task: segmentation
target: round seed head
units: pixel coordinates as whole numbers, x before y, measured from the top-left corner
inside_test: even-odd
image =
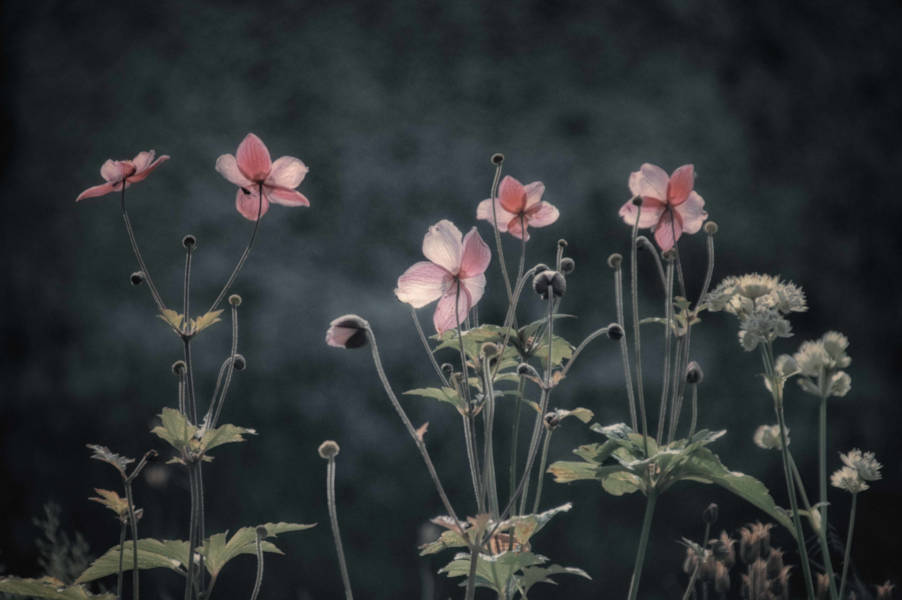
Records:
[[[325,440],[318,448],[318,452],[322,459],[330,460],[339,454],[340,450],[338,443],[332,440]]]
[[[505,158],[503,154],[501,153],[496,153],[492,154],[490,159],[492,164],[497,165],[501,165],[503,162]]]
[[[704,374],[699,364],[695,361],[691,361],[687,366],[686,375],[686,382],[690,384],[700,384],[703,380]]]
[[[491,342],[486,342],[481,346],[480,351],[483,356],[487,358],[491,358],[497,356],[499,352],[499,349],[497,345]]]
[[[197,238],[193,235],[189,234],[184,236],[182,240],[182,244],[186,249],[195,247],[197,243]]]
[[[608,257],[607,262],[608,266],[613,269],[617,269],[621,266],[623,258],[621,254],[617,253],[613,253]]]
[[[130,282],[133,286],[137,286],[144,282],[145,278],[145,275],[143,271],[135,271],[130,276]]]
[[[245,357],[241,354],[236,354],[233,361],[233,366],[236,371],[241,371],[245,369],[247,365]]]
[[[624,331],[621,325],[617,323],[610,323],[607,329],[607,334],[609,338],[616,341],[621,339],[624,335]]]
[[[636,206],[641,206],[643,202],[642,197],[638,196],[636,196],[631,199],[632,203]]]
[[[560,270],[562,274],[567,275],[571,274],[575,269],[575,262],[572,258],[568,257],[564,257],[561,261]]]
[[[178,360],[173,363],[171,367],[173,374],[180,376],[185,374],[187,370],[187,366],[184,360]]]
[[[713,221],[708,221],[704,226],[704,230],[706,234],[710,235],[714,235],[718,232],[719,228],[718,224]]]
[[[536,275],[533,280],[533,290],[544,300],[548,300],[550,295],[556,298],[562,297],[566,291],[566,281],[562,274],[556,271],[547,270]]]
[[[228,298],[229,304],[236,307],[240,306],[242,302],[242,297],[237,294],[231,294]]]

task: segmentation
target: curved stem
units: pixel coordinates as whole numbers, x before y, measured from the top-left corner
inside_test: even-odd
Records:
[[[190,500],[189,534],[188,563],[186,566],[187,571],[186,576],[186,585],[184,595],[185,600],[191,600],[194,583],[194,579],[195,565],[194,556],[196,544],[196,492],[194,471],[190,466],[188,469]]]
[[[493,382],[491,380],[491,372],[490,359],[484,357],[482,366],[485,407],[483,412],[484,422],[484,449],[483,468],[484,480],[483,484],[486,491],[489,511],[495,519],[499,515],[497,482],[495,470],[494,447],[493,441],[494,433],[495,401]]]
[[[231,288],[249,255],[253,247],[262,216],[263,183],[258,183],[258,196],[259,200],[257,218],[254,223],[251,235],[247,245],[223,288],[210,307],[207,312],[211,312],[215,310],[225,297]]]
[[[636,243],[639,219],[641,212],[641,204],[638,209],[632,232],[631,241],[631,287],[634,339],[636,384],[645,455],[648,456],[647,440],[648,434],[647,419],[645,407],[642,374],[641,347],[641,338],[638,309],[638,283],[637,260],[637,247]]]
[[[638,596],[639,583],[644,564],[645,558],[656,501],[656,491],[652,487],[648,493],[645,513],[639,540],[628,596],[628,600],[635,600]]]
[[[473,404],[471,399],[467,359],[463,341],[459,305],[461,289],[461,283],[457,280],[455,296],[455,311],[456,327],[461,365],[461,395],[466,404],[467,412],[465,416],[464,431],[468,448],[468,455],[477,503],[477,509],[479,513],[485,512],[485,491],[482,485],[482,480],[474,432],[474,425]]]
[[[147,267],[140,252],[132,226],[126,209],[125,196],[125,187],[123,182],[120,205],[122,216],[131,245],[140,269],[144,273],[145,279],[154,301],[158,309],[161,313],[167,308],[154,283]]]
[[[598,329],[591,333],[577,346],[566,365],[564,367],[561,372],[561,378],[565,377],[571,366],[579,355],[591,341],[604,334],[607,334],[610,328],[609,325]]]
[[[496,203],[497,190],[503,163],[497,163],[491,190],[490,202],[492,211],[492,222],[497,251],[499,260],[498,260],[505,286],[509,302],[513,302],[513,294],[510,280],[507,272],[506,263],[503,252],[502,242],[498,225]]]
[[[340,534],[337,515],[337,507],[335,493],[335,479],[336,467],[334,457],[330,457],[328,461],[327,470],[327,500],[331,526],[339,561],[340,570],[345,593],[346,600],[353,600],[353,596]]]
[[[832,561],[826,535],[826,521],[820,521],[819,527],[815,531],[824,561],[824,571],[828,578],[828,587],[831,600],[839,600],[836,587],[835,574],[833,570]],[[810,503],[800,472],[791,452],[789,452],[789,459],[794,478],[804,506],[808,513],[812,514],[813,509]]]
[[[847,538],[844,552],[843,565],[839,597],[844,598],[847,580],[848,569],[850,560],[850,555],[854,531],[855,519],[857,503],[857,497],[858,493],[853,493],[850,514]]]
[[[230,355],[223,365],[225,369],[225,377],[218,398],[215,390],[212,403],[208,411],[208,415],[212,410],[212,416],[209,422],[209,428],[215,428],[219,420],[220,414],[226,398],[234,372],[234,365],[237,353],[238,337],[238,315],[237,306],[232,305],[231,309],[232,333],[232,341],[230,351]],[[219,381],[217,381],[217,388],[219,388]],[[222,375],[222,367],[220,372]]]
[[[700,304],[703,302],[710,286],[713,277],[714,261],[714,235],[709,233],[708,233],[706,238],[707,260],[707,265],[705,278],[693,312],[697,312]]]

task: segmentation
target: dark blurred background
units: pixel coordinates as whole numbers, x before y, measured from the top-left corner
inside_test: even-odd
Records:
[[[130,211],[145,257],[165,298],[180,304],[184,233],[196,234],[194,306],[211,302],[243,248],[251,227],[234,209],[234,188],[212,169],[217,155],[233,152],[248,130],[261,135],[274,156],[299,156],[311,169],[300,189],[312,200],[310,209],[271,208],[236,290],[243,295],[240,347],[250,366],[237,376],[223,418],[261,432],[246,444],[222,447],[206,470],[208,532],[271,521],[319,522],[318,528],[279,539],[286,556],[267,558],[263,597],[321,599],[342,597],[325,504],[325,466],[315,449],[326,438],[338,440],[338,505],[352,579],[361,598],[417,598],[450,553],[428,560],[417,558],[418,531],[441,508],[421,461],[378,384],[368,353],[327,349],[322,340],[329,320],[350,311],[367,317],[380,337],[387,370],[397,391],[436,384],[405,307],[392,294],[397,276],[421,257],[421,238],[430,224],[447,217],[467,231],[491,183],[490,153],[505,152],[505,171],[525,182],[542,179],[562,218],[529,241],[529,260],[551,262],[556,239],[565,237],[577,265],[562,310],[579,316],[559,328],[573,342],[615,318],[608,253],[628,251],[628,228],[617,217],[630,172],[647,160],[670,170],[692,161],[710,217],[720,223],[715,279],[750,271],[777,273],[805,287],[811,310],[792,319],[797,336],[778,344],[782,353],[833,328],[850,336],[852,392],[830,405],[830,468],[852,446],[876,451],[885,477],[860,498],[853,573],[869,585],[898,574],[900,481],[898,376],[902,358],[899,257],[902,10],[897,2],[581,2],[463,3],[424,1],[299,2],[85,3],[12,0],[2,8],[2,277],[2,399],[0,405],[0,561],[8,573],[38,576],[38,530],[32,523],[48,500],[60,504],[63,530],[83,533],[95,557],[117,542],[118,526],[103,508],[87,500],[95,487],[120,489],[114,470],[90,458],[85,443],[100,443],[131,457],[162,444],[148,432],[161,408],[177,404],[170,364],[182,355],[179,340],[157,319],[147,290],[128,285],[135,266],[114,196],[73,203],[80,190],[99,183],[99,164],[152,148],[173,158],[130,192]],[[583,567],[594,580],[561,577],[558,588],[536,588],[532,597],[619,597],[626,593],[643,507],[640,497],[610,497],[588,482],[564,486],[547,481],[543,505],[575,503],[536,539],[536,549],[559,563]],[[774,419],[756,355],[741,351],[732,317],[710,314],[694,335],[694,356],[704,367],[701,425],[730,431],[714,448],[730,467],[759,477],[786,503],[778,455],[752,446],[753,429]],[[679,537],[701,538],[701,511],[711,500],[721,503],[720,527],[730,531],[766,515],[711,486],[680,485],[666,495],[655,518],[642,597],[677,598],[685,585]],[[602,424],[628,419],[617,348],[601,340],[590,347],[554,398],[559,407],[590,407]],[[184,538],[188,519],[187,485],[180,469],[158,465],[136,485],[143,537]],[[460,513],[472,513],[459,420],[449,408],[406,398],[414,422],[431,422],[427,441]],[[786,404],[793,446],[812,493],[816,488],[816,400],[791,385]],[[228,351],[229,327],[225,322],[196,341],[199,397],[209,398],[219,363]],[[245,598],[252,588],[254,559],[244,556],[227,569],[216,591],[222,598]],[[699,289],[704,271],[704,240],[698,235],[681,243],[690,289]],[[553,438],[552,459],[567,458],[572,447],[598,438],[580,424],[569,423]],[[143,577],[144,593],[177,598],[179,578],[168,571]],[[493,261],[482,317],[500,319],[504,293]],[[647,264],[642,279],[645,313],[660,310],[654,273]],[[844,533],[850,497],[831,491],[833,523]],[[542,306],[527,293],[520,319],[538,318]],[[461,594],[436,577],[436,598]],[[795,563],[789,537],[781,531],[775,540]],[[656,362],[649,358],[648,378],[657,381]],[[516,256],[517,244],[507,238],[507,256]]]

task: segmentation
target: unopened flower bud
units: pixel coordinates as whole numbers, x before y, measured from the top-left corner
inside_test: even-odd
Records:
[[[318,452],[321,458],[328,460],[333,458],[339,454],[340,450],[338,443],[332,440],[325,440],[318,448]]]
[[[137,286],[144,282],[145,278],[145,275],[143,271],[135,271],[130,276],[130,282],[133,286]]]
[[[631,199],[631,202],[636,206],[640,206],[642,205],[643,201],[641,196],[636,196]]]
[[[197,243],[197,238],[193,235],[189,234],[184,236],[182,240],[182,245],[187,249],[195,247]]]
[[[717,521],[719,513],[719,506],[715,503],[711,503],[703,510],[703,522],[707,525],[712,525]]]
[[[548,270],[548,266],[546,264],[542,263],[537,263],[533,268],[532,270],[533,274],[537,274]]]
[[[624,335],[624,331],[621,325],[617,323],[610,323],[607,329],[607,334],[609,338],[616,341],[621,339]]]
[[[691,361],[687,366],[686,375],[686,382],[690,384],[700,384],[703,380],[704,374],[699,364],[695,361]]]
[[[184,375],[187,370],[186,362],[182,360],[178,360],[173,363],[171,367],[173,374],[180,376]]]
[[[233,368],[237,371],[241,371],[245,369],[247,365],[245,357],[241,354],[235,354],[233,361]]]
[[[487,342],[482,345],[480,349],[480,353],[486,358],[491,358],[497,356],[499,352],[499,349],[497,345],[491,342]]]
[[[501,153],[496,153],[492,154],[490,159],[491,163],[495,165],[499,165],[502,164],[505,158],[503,154]]]
[[[661,257],[664,261],[668,262],[672,262],[676,260],[677,255],[675,250],[671,249],[661,253]]]
[[[240,306],[242,302],[242,297],[237,294],[231,294],[228,298],[229,304],[236,307]]]
[[[532,377],[536,379],[540,379],[540,375],[535,368],[527,363],[520,363],[517,368],[518,375],[523,376]]]
[[[450,377],[454,372],[454,368],[453,364],[445,362],[440,367],[442,372],[446,377]]]
[[[561,258],[560,270],[564,275],[568,275],[572,273],[575,269],[575,262],[572,258],[568,257]]]
[[[718,224],[713,221],[708,221],[704,226],[704,230],[706,234],[710,235],[714,235],[718,232],[719,228]]]
[[[256,528],[256,534],[258,538],[262,540],[264,538],[268,537],[268,531],[266,527],[261,525]]]
[[[566,291],[566,281],[562,274],[556,271],[547,270],[536,275],[533,280],[533,290],[544,300],[548,300],[550,295],[556,298],[562,297]]]
[[[357,315],[349,314],[336,318],[331,322],[325,338],[326,343],[331,346],[349,349],[358,348],[367,344],[367,332],[369,325],[367,321]]]
[[[608,266],[613,269],[617,269],[621,266],[623,258],[621,254],[617,253],[613,253],[608,257],[607,262]]]
[[[544,415],[543,419],[545,428],[550,431],[554,430],[559,426],[562,419],[560,414],[556,411],[550,411]]]
[[[560,238],[557,242],[558,247],[562,248],[566,248],[568,245],[568,241],[567,243],[566,239]]]

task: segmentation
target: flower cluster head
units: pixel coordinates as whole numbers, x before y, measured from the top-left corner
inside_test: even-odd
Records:
[[[873,452],[863,452],[858,449],[854,449],[849,452],[839,456],[845,465],[831,475],[831,482],[833,486],[847,491],[854,494],[867,490],[870,486],[865,482],[879,480],[882,476],[880,472],[882,465],[876,460]]]
[[[851,378],[843,369],[849,366],[851,359],[846,352],[849,344],[848,339],[839,332],[832,331],[826,333],[818,340],[804,342],[793,356],[798,366],[800,375],[799,383],[803,390],[814,395],[819,395],[841,397],[847,394],[851,386]]]
[[[629,189],[639,203],[630,200],[621,207],[619,214],[628,225],[635,225],[638,217],[638,228],[652,228],[655,239],[662,251],[671,250],[683,233],[693,234],[699,231],[708,215],[704,208],[704,201],[700,195],[693,190],[695,177],[694,166],[690,164],[679,167],[669,177],[662,168],[645,162],[638,171],[631,173],[629,180]]]
[[[432,323],[438,333],[457,327],[466,317],[470,309],[478,303],[483,294],[486,281],[484,273],[491,259],[491,252],[474,227],[465,235],[449,220],[442,220],[430,227],[424,238],[422,249],[424,256],[429,260],[415,263],[399,277],[395,293],[398,299],[418,309],[438,299]]]
[[[215,168],[226,179],[239,187],[236,197],[236,207],[239,213],[248,220],[256,221],[268,211],[270,202],[288,206],[309,206],[309,200],[296,190],[308,172],[306,165],[296,157],[284,156],[273,162],[266,146],[258,136],[250,132],[239,145],[235,156],[228,154],[221,155],[216,162]]]
[[[756,430],[753,436],[754,443],[760,448],[768,450],[773,449],[779,450],[782,446],[779,425],[761,425]],[[790,442],[789,434],[789,430],[787,427],[785,430],[787,445],[788,446]]]
[[[791,326],[785,316],[792,312],[803,312],[807,310],[806,298],[801,288],[790,282],[782,282],[778,276],[757,274],[727,277],[713,290],[706,295],[705,304],[710,311],[725,311],[736,316],[740,321],[739,342],[746,351],[754,350],[761,343],[771,341],[779,337],[790,337],[792,333]]]
[[[504,176],[498,188],[498,197],[481,201],[477,208],[477,219],[485,220],[497,227],[499,232],[506,232],[519,239],[529,240],[528,226],[543,227],[554,223],[559,217],[559,211],[555,206],[542,200],[545,189],[544,183],[537,181],[524,185],[512,176]]]
[[[169,155],[163,155],[155,159],[155,150],[141,151],[131,160],[115,160],[109,159],[101,166],[100,173],[106,183],[91,187],[80,193],[76,199],[77,202],[87,198],[97,197],[128,188],[132,183],[136,183],[144,180],[162,163],[169,159]]]

